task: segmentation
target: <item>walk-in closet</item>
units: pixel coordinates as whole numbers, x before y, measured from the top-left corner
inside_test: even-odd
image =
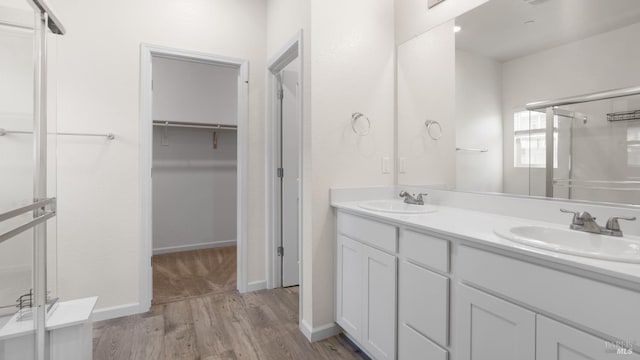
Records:
[[[201,295],[236,289],[237,169],[237,135],[238,69],[209,63],[166,57],[152,57],[153,160],[152,165],[153,304],[161,304]]]

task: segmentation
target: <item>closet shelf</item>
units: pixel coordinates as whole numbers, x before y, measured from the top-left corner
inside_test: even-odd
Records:
[[[219,130],[237,130],[237,125],[209,124],[201,124],[197,123],[177,122],[169,121],[153,120],[153,126],[169,127],[192,128],[202,129]]]

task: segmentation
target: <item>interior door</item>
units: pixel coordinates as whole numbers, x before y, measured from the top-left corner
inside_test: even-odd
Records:
[[[280,148],[282,173],[281,182],[281,241],[282,287],[299,285],[299,209],[300,203],[299,199],[300,147],[300,110],[298,106],[299,87],[298,80],[299,67],[297,61],[293,61],[280,72],[281,90]]]

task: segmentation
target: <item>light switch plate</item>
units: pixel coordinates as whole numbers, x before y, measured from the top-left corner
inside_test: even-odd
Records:
[[[389,174],[391,173],[390,166],[390,158],[388,157],[383,157],[382,160],[382,173],[385,174]]]
[[[399,173],[403,174],[406,173],[406,158],[404,157],[400,157],[399,160],[399,165],[398,167]]]

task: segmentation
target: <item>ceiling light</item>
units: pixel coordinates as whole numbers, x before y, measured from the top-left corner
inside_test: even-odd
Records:
[[[455,33],[456,33],[461,31],[461,27],[459,26],[454,26],[453,30],[454,32]]]

